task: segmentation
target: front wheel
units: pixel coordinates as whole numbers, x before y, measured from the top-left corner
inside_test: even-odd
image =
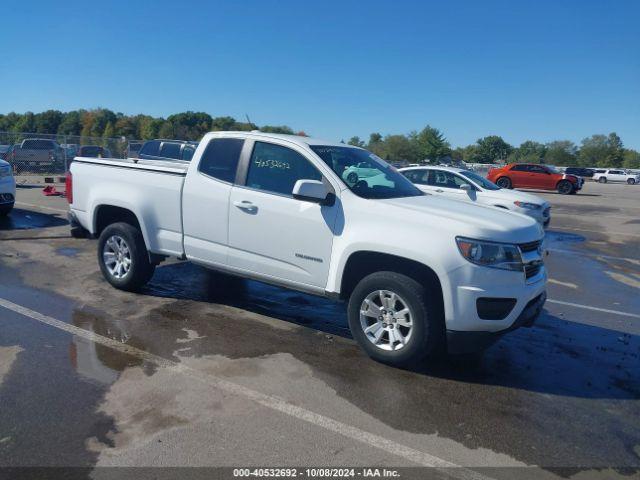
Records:
[[[506,177],[502,177],[498,179],[496,183],[500,188],[505,189],[511,189],[512,187],[512,183],[510,179]]]
[[[628,184],[630,185],[634,185],[636,183],[635,179],[631,178],[630,177],[627,181]]]
[[[598,180],[599,183],[607,183],[607,178],[605,177],[600,177]]]
[[[350,296],[348,311],[349,326],[353,336],[371,358],[387,364],[403,367],[418,362],[437,350],[438,346],[444,347],[444,325],[435,308],[434,300],[427,289],[412,278],[395,272],[384,271],[368,275],[359,282]]]
[[[146,284],[152,277],[156,266],[150,262],[149,257],[142,234],[139,229],[127,223],[119,222],[107,226],[100,235],[98,243],[98,262],[103,275],[110,284],[119,289],[127,291],[136,291]]]
[[[571,194],[571,193],[574,189],[572,183],[566,180],[563,180],[558,183],[557,188],[558,193],[565,195]]]

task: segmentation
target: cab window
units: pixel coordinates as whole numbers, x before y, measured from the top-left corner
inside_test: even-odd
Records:
[[[199,171],[204,174],[209,176],[226,182],[233,183],[235,179],[240,154],[244,144],[244,140],[236,138],[220,138],[211,140],[207,146],[198,166]]]
[[[291,196],[295,184],[299,179],[322,180],[322,174],[304,156],[289,148],[278,145],[262,142],[255,142],[248,168],[246,186],[252,188],[282,195]]]

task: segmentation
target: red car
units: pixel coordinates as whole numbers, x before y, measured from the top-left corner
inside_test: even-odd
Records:
[[[547,190],[556,190],[561,194],[574,194],[582,188],[584,181],[582,178],[575,175],[564,174],[553,167],[548,165],[532,164],[513,163],[500,168],[491,169],[487,175],[487,179],[506,189],[517,188]]]

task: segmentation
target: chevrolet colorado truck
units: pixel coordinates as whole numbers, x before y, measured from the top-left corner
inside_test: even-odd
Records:
[[[102,275],[116,288],[132,291],[141,289],[151,278],[158,263],[169,257],[187,260],[207,268],[347,302],[348,323],[354,338],[372,358],[394,365],[407,365],[435,352],[466,353],[484,349],[504,333],[518,327],[531,325],[540,313],[546,297],[546,275],[542,254],[543,228],[527,215],[459,202],[423,193],[392,166],[362,148],[303,137],[252,132],[215,132],[204,135],[190,163],[171,161],[75,158],[66,182],[72,234],[98,237],[97,254]],[[364,178],[344,180],[346,172],[366,171]]]

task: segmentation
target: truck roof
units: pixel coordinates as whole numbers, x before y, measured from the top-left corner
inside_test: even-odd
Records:
[[[203,137],[202,141],[206,140],[208,136],[222,136],[230,134],[238,134],[249,138],[260,139],[258,138],[269,139],[267,138],[285,140],[303,147],[312,145],[335,146],[354,148],[358,148],[347,144],[311,137],[295,135],[271,133],[256,131],[226,131],[220,132],[210,132]]]

